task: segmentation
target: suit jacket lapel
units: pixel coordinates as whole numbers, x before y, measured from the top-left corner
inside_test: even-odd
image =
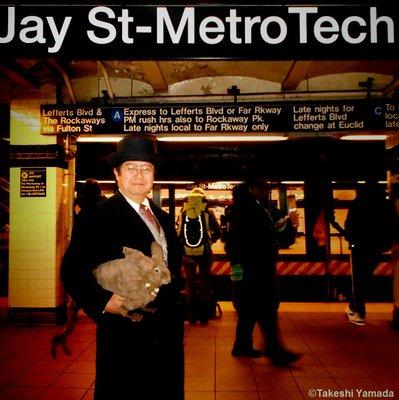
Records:
[[[142,232],[142,234],[146,236],[152,242],[154,239],[152,234],[150,230],[146,224],[139,215],[127,201],[123,195],[119,191],[114,195],[117,196],[118,205],[120,209],[122,220],[121,222],[125,228],[123,228],[128,230],[132,229],[136,229]],[[129,220],[133,222],[133,224],[129,223]]]
[[[164,215],[160,207],[156,205],[153,201],[149,199],[151,209],[153,212],[158,221],[164,230],[166,230],[166,226],[165,222]],[[165,233],[166,235],[166,232]]]

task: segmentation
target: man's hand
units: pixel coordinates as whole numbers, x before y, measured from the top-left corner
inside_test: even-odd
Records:
[[[114,293],[106,305],[104,311],[114,314],[121,314],[121,308],[125,299],[125,298]]]

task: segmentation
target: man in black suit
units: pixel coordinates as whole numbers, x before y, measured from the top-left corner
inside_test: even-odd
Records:
[[[62,270],[62,280],[66,290],[91,318],[97,323],[95,400],[112,399],[154,399],[165,398],[176,400],[184,400],[184,371],[183,344],[184,328],[178,289],[181,263],[181,253],[173,222],[168,215],[147,198],[153,184],[157,159],[155,138],[151,136],[127,136],[118,143],[116,152],[111,154],[109,158],[119,189],[113,196],[101,203],[93,210],[79,214],[75,223],[70,244],[63,259]],[[118,258],[123,258],[123,246],[139,250],[147,256],[151,256],[151,243],[155,240],[161,244],[167,264],[172,276],[172,282],[162,286],[152,305],[157,311],[145,314],[141,322],[134,322],[120,314],[123,298],[102,288],[97,282],[92,272],[99,264]]]

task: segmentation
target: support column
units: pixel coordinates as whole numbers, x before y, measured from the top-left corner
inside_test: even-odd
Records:
[[[8,230],[9,222],[9,168],[7,162],[9,154],[9,133],[10,81],[2,79],[0,79],[0,296],[7,296],[8,292],[8,278],[9,238]]]
[[[287,194],[287,191],[286,186],[282,185],[280,185],[279,190],[279,206],[280,210],[284,212],[285,215],[289,214],[288,213]]]
[[[330,203],[331,193],[331,186],[327,178],[313,178],[313,179],[305,181],[304,190],[305,227],[306,237],[306,253],[309,258],[313,260],[323,261],[327,261],[329,257],[329,243],[330,239],[329,234],[328,213],[328,207]],[[316,235],[315,229],[319,230]]]
[[[157,206],[162,207],[161,190],[161,185],[159,184],[154,184],[152,190],[152,199]]]
[[[391,196],[395,204],[398,217],[398,230],[399,228],[399,137],[398,133],[390,133],[387,138],[386,145],[389,157],[388,184]],[[399,232],[398,232],[395,243],[392,250],[393,281],[393,326],[397,329],[399,329]]]
[[[68,242],[71,227],[70,210],[72,206],[71,192],[68,188],[74,184],[74,178],[68,174],[68,164],[65,159],[64,146],[61,138],[54,136],[44,136],[40,134],[40,100],[20,100],[11,102],[10,133],[10,244],[9,267],[9,318],[13,320],[23,320],[43,322],[55,322],[57,314],[65,300],[60,277],[60,264]]]
[[[169,214],[173,220],[174,222],[176,219],[176,212],[175,193],[175,186],[172,184],[168,186],[168,198],[169,210]]]

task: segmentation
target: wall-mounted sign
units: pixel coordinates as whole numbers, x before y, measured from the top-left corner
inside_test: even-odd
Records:
[[[46,197],[46,168],[21,168],[20,173],[20,197]]]
[[[375,130],[380,131],[399,129],[399,103],[385,101],[350,100],[344,101],[284,102],[268,103],[208,104],[181,104],[136,106],[131,105],[114,107],[66,106],[45,105],[41,107],[41,134],[48,134],[139,134],[239,134],[292,133],[297,134]]]
[[[0,5],[0,52],[11,57],[26,57],[61,56],[74,58],[129,59],[141,60],[145,59],[214,58],[271,60],[348,59],[379,59],[390,60],[399,58],[398,15],[393,6],[384,2],[344,3],[333,4],[285,4],[275,5],[253,4],[239,5],[235,4],[167,5],[84,5],[80,4],[56,5]]]
[[[221,182],[206,182],[196,183],[190,184],[186,186],[186,190],[191,190],[197,187],[199,187],[205,190],[232,190],[237,184],[238,183],[225,182],[219,181]]]

